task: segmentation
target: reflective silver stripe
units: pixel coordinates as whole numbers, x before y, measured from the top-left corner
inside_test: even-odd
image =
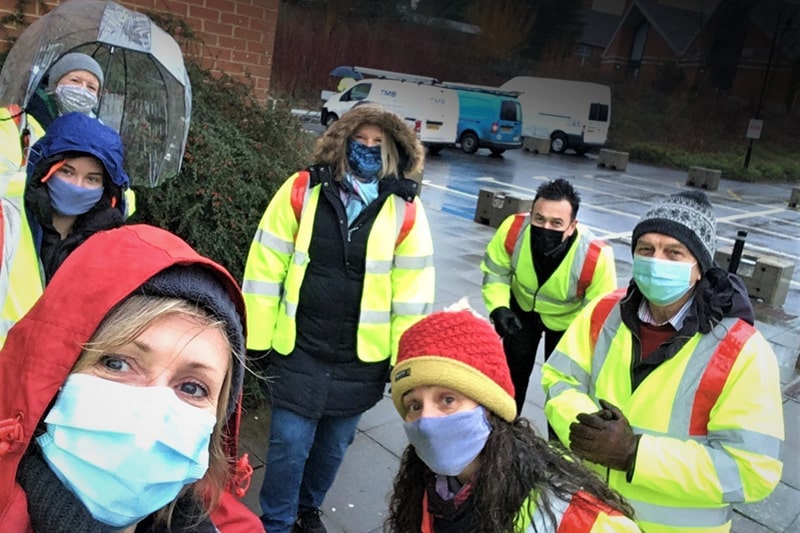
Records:
[[[559,382],[549,388],[546,394],[545,402],[550,400],[569,390],[579,390],[579,387],[574,386],[570,384],[563,382]]]
[[[724,502],[744,502],[744,497],[742,479],[737,462],[734,458],[725,451],[712,444],[709,451],[709,456],[713,464],[722,493]]]
[[[397,244],[397,239],[399,238],[403,223],[405,218],[406,210],[406,201],[402,198],[396,195],[392,195],[395,205],[395,226],[396,230],[395,239],[395,247]]]
[[[293,256],[293,263],[298,265],[302,265],[306,263],[307,262],[307,258],[308,256],[306,252],[300,251],[295,251],[294,255]]]
[[[577,304],[583,301],[573,295],[568,295],[566,299],[558,299],[552,298],[540,292],[536,296],[537,302],[544,302],[554,304],[564,305],[571,304]]]
[[[782,446],[782,441],[775,437],[761,433],[744,429],[725,429],[727,430],[709,432],[708,439],[717,442],[725,443],[738,449],[779,459]]]
[[[732,506],[726,506],[719,508],[697,508],[664,506],[637,500],[627,497],[628,502],[634,507],[637,520],[647,522],[651,522],[673,527],[699,528],[704,527],[720,527],[732,519]]]
[[[607,359],[611,344],[617,333],[622,323],[621,310],[618,301],[612,308],[600,330],[592,356],[591,377],[588,382],[588,389],[590,396],[596,397],[596,384],[601,370]]]
[[[530,214],[527,214],[523,219],[520,229],[516,239],[512,255],[510,264],[512,265],[512,269],[516,271],[518,264],[519,256],[521,252],[522,245],[524,238],[525,230],[530,223]]]
[[[486,285],[490,283],[500,283],[508,285],[509,281],[508,277],[504,277],[487,273],[485,273],[482,281],[482,285]]]
[[[372,274],[387,274],[391,272],[392,260],[381,260],[367,259],[365,262],[365,272]]]
[[[389,324],[390,320],[390,315],[389,311],[362,311],[360,314],[359,322],[366,324]]]
[[[725,318],[708,334],[702,335],[693,352],[689,357],[683,374],[677,388],[668,431],[670,435],[678,437],[688,437],[690,433],[690,427],[694,400],[697,396],[702,377],[706,371],[719,343],[724,339],[728,330],[739,320],[735,318]]]
[[[434,264],[433,256],[429,254],[424,256],[395,256],[394,261],[394,267],[396,268],[408,270],[423,270],[426,268],[432,267]]]
[[[294,242],[281,239],[273,234],[263,230],[259,227],[254,238],[259,244],[283,254],[291,254],[294,250]]]
[[[298,306],[296,303],[290,302],[284,300],[285,303],[286,315],[290,318],[294,319],[296,316]]]
[[[583,301],[577,295],[578,283],[583,267],[588,255],[588,251],[593,237],[585,228],[581,227],[578,234],[576,251],[571,266],[569,277],[569,286],[567,296],[567,301],[572,302]]]
[[[392,314],[397,315],[425,315],[430,314],[433,310],[433,304],[428,302],[392,302]]]
[[[512,269],[509,267],[499,265],[495,262],[492,259],[488,254],[485,254],[483,260],[484,264],[489,271],[494,274],[498,276],[503,276],[509,281],[511,277]]]
[[[0,336],[5,337],[10,329],[14,324],[15,322],[5,319],[0,319]]]
[[[281,295],[282,285],[281,283],[256,280],[245,279],[242,286],[242,293],[273,297],[278,297]]]

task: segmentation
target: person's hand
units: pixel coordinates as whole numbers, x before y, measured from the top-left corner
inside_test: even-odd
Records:
[[[513,335],[520,331],[522,328],[522,324],[516,314],[507,307],[499,307],[490,312],[490,317],[496,331],[501,337],[505,337]]]
[[[570,426],[570,448],[580,458],[612,468],[616,470],[627,471],[632,467],[636,454],[638,440],[626,418],[618,408],[603,399],[599,400],[602,409],[595,413],[581,413],[577,415],[577,422],[573,422]]]

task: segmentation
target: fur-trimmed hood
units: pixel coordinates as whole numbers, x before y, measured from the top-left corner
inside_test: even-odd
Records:
[[[366,124],[374,125],[382,129],[385,135],[394,140],[398,149],[400,162],[399,169],[403,177],[419,182],[421,181],[424,164],[424,148],[414,132],[399,115],[383,108],[376,104],[363,104],[355,107],[343,114],[341,118],[332,124],[318,140],[312,155],[312,164],[329,164],[340,170],[346,167],[346,149],[347,139],[353,136],[360,126]]]

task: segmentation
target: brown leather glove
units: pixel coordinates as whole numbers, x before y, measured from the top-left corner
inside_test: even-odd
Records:
[[[577,415],[577,422],[573,422],[570,426],[570,448],[580,458],[621,471],[629,472],[634,465],[638,442],[638,439],[624,415],[617,407],[602,399],[598,401],[603,409],[595,413],[582,413]]]

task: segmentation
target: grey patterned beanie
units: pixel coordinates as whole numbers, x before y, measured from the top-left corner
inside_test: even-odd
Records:
[[[714,254],[716,246],[716,220],[707,197],[702,191],[684,191],[670,196],[648,210],[633,230],[631,242],[631,247],[633,251],[639,238],[644,234],[653,232],[667,235],[676,239],[686,246],[696,259],[702,273],[708,271],[714,264]]]
[[[104,77],[103,72],[99,64],[89,55],[82,53],[72,52],[64,55],[50,67],[48,74],[48,90],[51,91],[55,90],[58,81],[64,76],[70,72],[80,70],[89,72],[98,78],[101,88],[104,82]]]

